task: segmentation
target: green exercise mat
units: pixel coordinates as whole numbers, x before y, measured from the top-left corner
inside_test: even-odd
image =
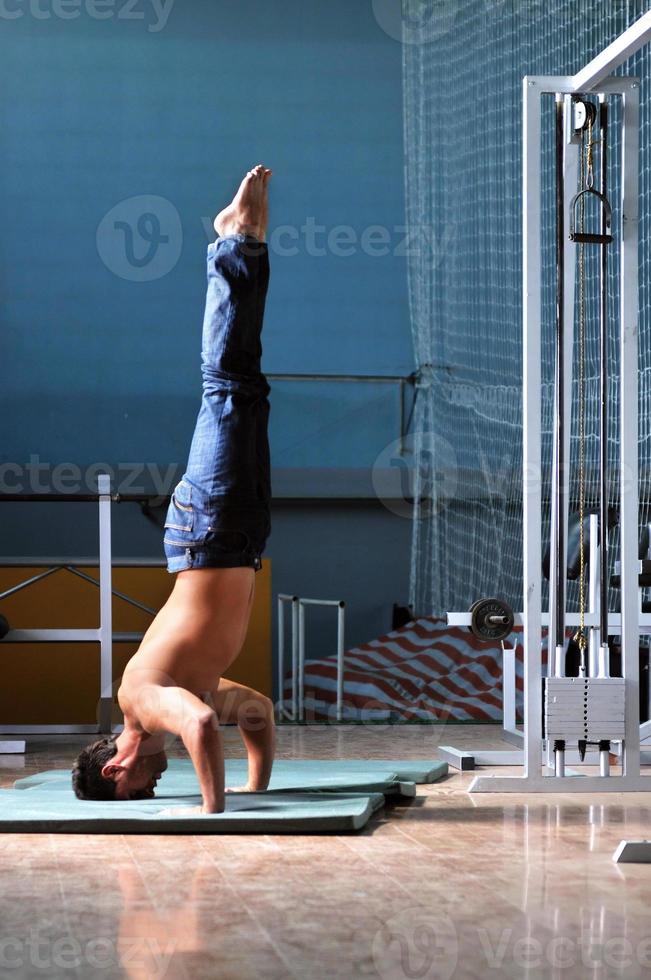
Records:
[[[323,793],[280,793],[227,794],[225,811],[221,814],[205,815],[161,816],[162,811],[169,807],[199,805],[201,801],[198,795],[166,795],[149,800],[100,802],[78,800],[70,787],[67,792],[41,787],[30,791],[0,790],[0,833],[5,833],[192,834],[314,834],[328,832],[344,833],[360,830],[384,803],[383,794]]]
[[[273,791],[341,791],[382,792],[386,795],[413,797],[415,793],[414,783],[431,783],[442,779],[448,772],[448,763],[437,761],[353,760],[284,760],[275,760],[269,789]],[[190,759],[170,759],[167,770],[159,782],[157,793],[165,792],[173,779],[172,792],[195,793],[199,790],[196,776]],[[70,790],[70,769],[57,769],[34,774],[15,781],[13,789],[22,790],[40,788]],[[246,781],[247,763],[245,759],[228,759],[226,763],[226,784],[233,786],[241,785]]]

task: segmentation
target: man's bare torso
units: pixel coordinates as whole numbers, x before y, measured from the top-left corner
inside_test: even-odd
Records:
[[[139,718],[138,702],[142,691],[153,686],[182,688],[203,699],[216,692],[221,677],[237,656],[245,639],[253,596],[254,571],[249,568],[220,569],[217,575],[208,570],[200,573],[206,589],[197,590],[195,580],[191,605],[184,594],[183,573],[179,574],[176,588],[148,631],[137,653],[131,658],[124,672],[118,698],[123,711],[136,724]]]

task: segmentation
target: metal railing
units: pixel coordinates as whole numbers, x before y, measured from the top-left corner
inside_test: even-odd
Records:
[[[60,571],[64,570],[99,588],[100,603],[98,628],[10,629],[0,643],[14,643],[81,642],[98,642],[100,647],[100,675],[97,725],[0,725],[0,734],[63,734],[110,733],[112,729],[112,647],[114,642],[139,642],[143,636],[143,632],[113,632],[111,599],[115,596],[153,617],[157,611],[112,586],[111,504],[129,499],[142,502],[148,499],[144,495],[112,494],[109,475],[101,474],[98,478],[97,494],[1,494],[0,501],[59,502],[92,502],[98,504],[99,549],[97,558],[63,560],[46,558],[0,559],[0,567],[46,567],[40,572],[0,593],[0,601]],[[164,567],[165,560],[135,560],[125,559],[119,563],[126,566]],[[0,741],[0,754],[24,751],[25,744],[23,740],[10,742]],[[80,566],[92,567],[96,565],[100,571],[97,579],[81,570]]]
[[[305,721],[305,688],[306,634],[305,611],[307,606],[337,607],[337,658],[336,721],[343,721],[343,711],[345,655],[344,643],[345,629],[345,600],[335,600],[315,599],[280,593],[277,598],[278,604],[278,693],[277,712],[279,720]],[[285,604],[290,604],[292,632],[291,712],[286,709],[284,698],[285,672]]]

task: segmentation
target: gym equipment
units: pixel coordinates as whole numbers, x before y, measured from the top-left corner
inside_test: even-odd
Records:
[[[518,619],[524,626],[524,732],[520,734],[522,776],[477,776],[469,789],[476,792],[622,792],[648,789],[649,783],[640,773],[640,738],[651,734],[639,721],[639,631],[651,633],[651,618],[641,612],[638,557],[638,316],[639,80],[611,74],[631,55],[651,39],[651,14],[646,14],[575,76],[530,76],[524,78],[523,285],[524,438],[523,483],[524,557],[524,612]],[[555,103],[556,315],[549,614],[542,614],[542,501],[541,330],[542,323],[541,184],[542,99],[551,97]],[[617,145],[621,152],[621,181],[617,228],[620,263],[619,352],[620,385],[618,411],[620,430],[619,488],[611,487],[607,444],[609,401],[607,296],[608,250],[612,241],[612,210],[608,198],[609,100],[619,100]],[[600,458],[599,463],[599,514],[589,516],[591,548],[586,549],[586,411],[585,366],[588,323],[584,249],[599,247]],[[578,262],[578,455],[579,613],[567,613],[570,432],[577,258]],[[619,499],[621,614],[610,613],[608,606],[609,556],[609,502],[612,494]],[[565,677],[566,628],[573,627],[580,652],[579,678]],[[595,749],[599,756],[600,775],[569,775],[565,762],[581,763]],[[610,677],[608,637],[621,635],[623,677]],[[585,205],[595,194],[601,207],[599,231],[587,231]],[[548,671],[543,675],[542,625],[548,626]],[[598,128],[598,185],[596,189],[593,129]],[[616,775],[610,768],[610,750],[618,753],[622,768]],[[449,614],[451,625],[469,625],[467,615]]]
[[[277,714],[278,720],[305,721],[305,611],[308,606],[336,607],[337,611],[337,682],[336,721],[342,721],[343,715],[345,609],[345,601],[307,598],[280,593],[278,597],[278,687]],[[291,712],[284,707],[283,695],[285,678],[285,604],[289,604],[291,608],[292,650],[292,689]]]
[[[0,594],[0,600],[63,569],[82,578],[99,589],[100,605],[99,627],[89,629],[9,629],[2,638],[11,643],[54,642],[99,642],[100,678],[98,694],[98,720],[96,725],[0,725],[0,735],[54,735],[110,733],[112,729],[112,646],[114,641],[127,642],[141,640],[143,633],[114,633],[112,626],[112,596],[115,595],[153,616],[155,611],[137,600],[112,588],[111,507],[114,502],[133,501],[141,504],[148,500],[161,500],[160,496],[112,493],[109,475],[100,473],[97,478],[98,488],[97,493],[68,494],[32,493],[0,495],[0,501],[94,503],[98,508],[99,552],[96,560],[71,561],[28,559],[21,561],[13,559],[8,564],[45,565],[46,569]],[[25,752],[25,740],[17,742],[0,742],[0,752]],[[78,564],[99,566],[99,581],[77,568]],[[137,565],[165,565],[163,560],[138,560]]]
[[[508,604],[502,600],[494,598],[478,599],[470,608],[470,629],[474,636],[483,641],[504,641],[514,629],[514,613]]]
[[[622,840],[613,855],[613,861],[617,863],[651,863],[651,841],[647,840],[637,841],[630,841]]]
[[[575,195],[571,203],[571,210],[570,231],[569,235],[570,241],[580,244],[611,244],[614,240],[610,233],[612,222],[612,209],[609,202],[605,196],[590,186]],[[604,211],[604,222],[606,231],[602,233],[577,232],[577,204],[585,205],[584,195],[593,195],[600,201]]]
[[[0,740],[0,755],[18,754],[21,755],[25,753],[25,744],[24,740],[18,740],[12,741],[4,740]],[[0,641],[6,637],[10,631],[10,626],[5,616],[0,614]]]

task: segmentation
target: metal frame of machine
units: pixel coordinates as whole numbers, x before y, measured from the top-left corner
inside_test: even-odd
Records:
[[[526,76],[523,81],[523,396],[523,450],[524,610],[519,620],[524,627],[524,733],[514,732],[509,721],[505,737],[522,745],[521,752],[473,752],[470,758],[484,764],[523,764],[521,775],[478,775],[470,785],[470,792],[615,792],[645,790],[651,783],[640,772],[640,740],[650,733],[639,722],[639,635],[651,632],[651,616],[641,614],[638,572],[638,325],[639,79],[612,75],[613,71],[651,39],[651,13],[646,14],[575,76]],[[597,115],[608,124],[608,100],[621,99],[621,181],[617,228],[611,230],[620,241],[619,390],[620,461],[619,466],[621,614],[607,610],[607,534],[604,517],[608,502],[606,446],[601,451],[601,521],[590,520],[590,605],[582,623],[589,635],[589,663],[582,678],[565,678],[562,651],[566,627],[580,625],[577,614],[567,614],[565,590],[569,485],[569,447],[574,331],[563,326],[574,323],[577,241],[571,220],[567,236],[566,220],[574,213],[580,156],[573,111],[581,97],[600,106]],[[543,614],[542,607],[541,307],[542,301],[541,234],[541,176],[542,98],[555,99],[556,117],[557,302],[552,513],[549,614]],[[574,731],[598,732],[600,775],[568,774],[564,763],[582,763],[583,751],[566,752],[565,740],[558,737],[564,716],[568,718],[568,741]],[[605,431],[607,368],[605,349],[607,303],[603,297],[600,304],[602,398],[601,433]],[[623,680],[610,677],[605,632],[621,636]],[[609,206],[602,213],[600,233],[589,236],[602,246],[602,298],[606,264],[604,242],[611,233]],[[549,627],[550,649],[547,677],[542,668],[542,625]],[[447,746],[441,754],[462,769],[466,754]],[[450,625],[470,625],[470,615],[451,613]],[[574,723],[571,707],[582,701],[585,721]],[[611,749],[620,756],[621,770],[612,774],[609,761]],[[596,537],[600,540],[599,567],[594,563]],[[600,172],[604,191],[606,167],[603,157]]]

